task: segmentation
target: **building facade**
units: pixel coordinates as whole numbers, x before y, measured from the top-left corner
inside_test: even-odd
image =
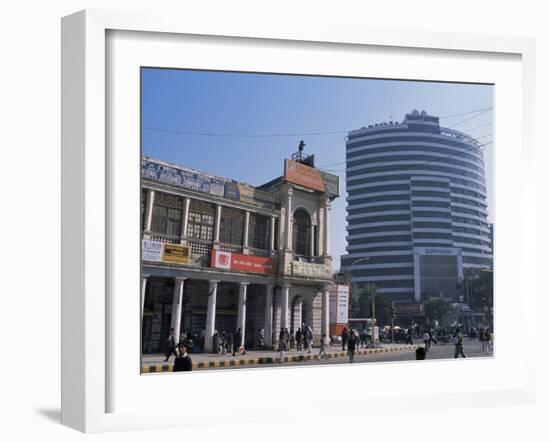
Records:
[[[197,337],[204,333],[204,347],[207,352],[214,351],[215,334],[241,329],[243,347],[249,348],[257,347],[258,334],[263,330],[267,349],[277,345],[280,329],[287,329],[291,334],[304,324],[313,330],[315,342],[324,334],[328,336],[329,306],[328,291],[332,281],[330,246],[330,202],[338,196],[338,177],[321,172],[314,167],[312,157],[305,157],[301,154],[293,160],[285,160],[284,175],[258,187],[149,158],[142,158],[142,352],[147,353],[165,352],[165,341],[172,327],[178,337],[183,330]]]
[[[459,302],[459,287],[463,277],[463,269],[471,267],[492,267],[492,253],[490,233],[487,221],[487,194],[483,147],[478,141],[464,133],[439,126],[439,117],[416,111],[406,115],[403,122],[381,123],[349,132],[346,146],[347,220],[347,254],[342,257],[342,268],[351,272],[354,282],[376,284],[379,293],[387,294],[397,302],[421,302],[431,296],[443,296]]]

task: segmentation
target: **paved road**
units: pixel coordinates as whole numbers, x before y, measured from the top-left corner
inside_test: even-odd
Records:
[[[394,361],[407,361],[416,359],[415,350],[411,351],[406,351],[391,353],[380,353],[364,356],[355,356],[355,363],[389,362]],[[454,358],[454,354],[455,346],[451,344],[441,344],[433,345],[427,355],[426,359],[445,359]],[[464,351],[467,357],[493,357],[492,351],[488,356],[482,353],[480,344],[478,340],[464,339]],[[349,363],[349,359],[346,357],[342,358],[335,358],[313,362],[309,361],[286,363],[281,365],[288,366],[319,365]],[[227,369],[251,368],[258,367],[266,367],[265,365],[248,365],[245,367],[227,367]],[[421,340],[415,340],[414,345],[421,345]],[[272,367],[277,366],[277,364],[270,364],[267,367]],[[314,349],[317,353],[319,349]]]

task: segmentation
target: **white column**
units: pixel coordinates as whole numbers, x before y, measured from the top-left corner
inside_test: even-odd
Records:
[[[176,277],[175,281],[175,285],[174,289],[172,309],[171,322],[171,326],[174,330],[175,337],[176,343],[179,342],[179,338],[181,330],[182,303],[183,299],[183,294],[184,284],[185,278]]]
[[[240,282],[239,291],[238,307],[237,328],[241,328],[241,341],[240,345],[244,347],[245,337],[246,313],[246,302],[248,282]]]
[[[421,297],[420,274],[420,262],[419,264],[420,255],[415,251],[413,256],[414,272],[414,285],[415,299],[416,303],[421,301]]]
[[[142,276],[141,281],[141,319],[143,320],[144,307],[146,290],[147,283],[148,277],[146,276]]]
[[[324,244],[324,256],[330,256],[330,204],[329,200],[327,200],[324,207],[324,221],[325,225],[323,242]]]
[[[273,345],[272,334],[273,336],[273,297],[274,285],[267,285],[266,288],[265,316],[264,324],[265,346],[269,348]]]
[[[310,230],[311,228],[310,237],[310,256],[313,257],[315,256],[315,226],[312,224],[311,223]]]
[[[270,235],[269,239],[270,249],[272,252],[275,248],[275,217],[271,217],[270,224]]]
[[[186,197],[184,197],[183,203],[183,207],[182,222],[181,227],[180,242],[184,243],[187,238],[188,224],[189,213],[190,203],[190,198]]]
[[[250,217],[250,213],[249,211],[245,211],[244,227],[243,240],[243,249],[248,248],[249,227]]]
[[[323,239],[324,235],[325,224],[324,221],[324,207],[325,206],[321,205],[318,210],[318,227],[317,231],[318,245],[318,252],[320,256],[324,256],[324,244],[325,244]]]
[[[209,290],[207,308],[206,326],[205,335],[205,351],[212,352],[213,350],[213,336],[215,329],[216,305],[217,290],[217,286],[220,281],[209,281]]]
[[[220,239],[220,228],[221,218],[222,206],[217,204],[216,208],[215,229],[214,241],[215,243],[219,243]]]
[[[286,242],[285,240],[287,250],[292,250],[292,189],[288,189],[288,194],[285,211],[286,213]]]
[[[155,191],[151,189],[147,189],[147,196],[145,212],[145,216],[144,231],[146,232],[150,232],[151,230],[153,210],[155,194]]]
[[[290,285],[282,285],[281,288],[281,328],[285,329],[289,327],[288,324],[289,302],[289,295]]]
[[[330,308],[330,297],[329,286],[324,286],[322,293],[322,312],[321,335],[321,339],[323,334],[325,334],[325,344],[328,344],[330,341],[330,335],[329,331],[330,329],[329,320],[330,316],[329,312]]]

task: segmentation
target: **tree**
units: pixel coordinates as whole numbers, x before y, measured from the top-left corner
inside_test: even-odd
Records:
[[[360,301],[359,291],[356,285],[352,284],[350,287],[350,294],[349,307],[350,317],[359,317],[360,307],[359,299]]]
[[[373,284],[365,284],[360,286],[358,290],[358,301],[359,311],[358,313],[360,317],[372,317],[371,307],[372,301],[376,296],[377,292],[377,287]]]
[[[375,316],[377,325],[382,326],[391,324],[391,314],[392,302],[391,298],[386,295],[381,294],[376,296],[375,301]],[[372,311],[370,315],[372,317]],[[372,303],[369,304],[372,306]]]
[[[437,320],[441,325],[444,316],[452,312],[452,306],[450,302],[446,299],[441,297],[431,297],[426,301],[424,303],[424,310],[427,317],[431,320]]]
[[[466,279],[468,302],[471,308],[476,311],[490,311],[493,306],[493,274],[492,270],[484,269],[469,269],[467,275]]]

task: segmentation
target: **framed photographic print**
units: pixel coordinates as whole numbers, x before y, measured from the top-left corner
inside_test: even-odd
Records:
[[[82,431],[198,425],[220,422],[248,422],[314,416],[358,403],[375,413],[408,406],[398,398],[411,397],[420,409],[533,401],[534,381],[533,345],[523,343],[517,331],[535,294],[533,281],[525,277],[534,243],[532,177],[525,173],[532,158],[533,42],[527,39],[353,29],[337,26],[295,28],[255,23],[210,24],[206,21],[180,24],[170,18],[87,10],[63,19],[63,364],[62,421]],[[285,391],[302,391],[310,408],[297,411],[288,406]],[[182,409],[176,391],[183,391],[194,406]],[[334,388],[341,376],[355,384],[353,389]],[[240,417],[226,414],[227,407],[240,407]]]

